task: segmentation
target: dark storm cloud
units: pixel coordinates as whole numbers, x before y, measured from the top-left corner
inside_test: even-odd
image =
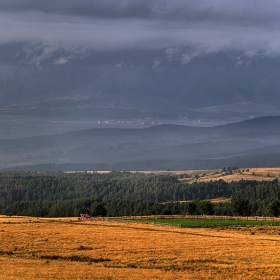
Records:
[[[201,1],[193,0],[171,0],[112,0],[43,0],[4,0],[0,2],[0,10],[10,12],[36,11],[45,13],[67,15],[74,15],[102,18],[142,18],[191,21],[211,21],[216,22],[218,21],[232,23],[247,23],[264,24],[274,22],[280,19],[279,11],[280,7],[279,1],[270,1],[266,2],[259,0],[244,1],[238,0],[233,1],[215,0],[210,1],[200,0]]]
[[[47,0],[49,1],[41,0],[28,0],[24,1],[18,0],[11,0],[9,1],[2,1],[0,4],[0,9],[11,12],[32,11],[39,11],[45,13],[52,13],[66,15],[74,15],[94,17],[116,18],[131,17],[136,17],[145,18],[150,16],[152,12],[153,1],[145,0],[138,1],[122,0],[117,1],[115,0],[81,0],[77,1],[69,0]]]
[[[155,7],[162,7],[155,10],[160,17],[174,20],[197,21],[205,22],[206,21],[216,23],[243,25],[241,24],[251,24],[264,25],[268,23],[277,22],[280,18],[279,9],[280,11],[280,3],[276,1],[270,1],[266,2],[258,0],[250,1],[242,1],[238,0],[230,1],[219,0],[205,1],[184,1],[177,0],[167,2],[161,5],[155,5]]]
[[[52,62],[56,64],[62,64],[66,63],[78,54],[85,54],[93,49],[99,51],[137,49],[141,48],[166,50],[166,57],[155,58],[155,67],[162,60],[172,61],[176,57],[185,64],[195,57],[202,54],[223,51],[240,50],[250,57],[262,54],[268,55],[280,53],[280,40],[278,35],[280,26],[280,2],[255,0],[239,1],[210,0],[206,1],[188,0],[161,0],[66,0],[2,0],[0,4],[0,43],[19,42],[26,42],[25,50],[26,60],[35,64],[44,59],[49,58],[58,50],[67,51],[67,57],[62,57]],[[190,47],[193,52],[187,53],[182,51],[186,47]]]

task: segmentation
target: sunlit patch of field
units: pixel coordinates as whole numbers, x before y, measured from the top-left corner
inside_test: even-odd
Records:
[[[23,217],[12,217],[0,216],[0,264],[2,268],[0,279],[127,279],[279,279],[280,267],[280,257],[279,253],[280,242],[279,227],[244,227],[194,228],[179,228],[156,225],[132,223],[91,221],[78,222],[76,218],[50,219]]]
[[[158,175],[178,175],[187,174],[190,176],[187,178],[183,178],[179,180],[189,183],[200,181],[203,182],[207,182],[211,180],[215,181],[221,179],[227,182],[236,181],[243,180],[241,179],[247,180],[268,181],[280,178],[280,167],[275,167],[273,168],[239,168],[235,170],[232,170],[232,174],[228,174],[228,172],[221,169],[209,170],[185,170],[175,171],[171,170],[165,171],[167,170],[157,171],[131,171],[131,173],[139,173],[150,174],[152,173]],[[102,173],[106,171],[97,171],[97,173]]]
[[[215,203],[229,203],[231,200],[231,198],[221,197],[222,198],[218,198],[210,199],[210,202]]]
[[[217,180],[217,178],[222,179],[228,182],[234,181],[238,181],[242,179],[246,180],[269,181],[280,178],[280,168],[251,168],[249,169],[238,169],[237,171],[233,171],[233,174],[229,175],[220,174],[215,174]],[[207,182],[209,179],[208,177]]]
[[[200,182],[207,182],[211,180],[216,181],[221,179],[227,182],[243,180],[269,181],[280,178],[280,167],[276,167],[272,168],[239,168],[236,170],[232,170],[232,174],[227,174],[229,173],[221,169],[207,170],[169,170],[147,171],[130,171],[130,173],[141,173],[145,174],[166,175],[181,175],[188,174],[189,177],[180,179],[182,181],[187,183]],[[91,173],[106,174],[112,171],[87,171],[87,173]]]

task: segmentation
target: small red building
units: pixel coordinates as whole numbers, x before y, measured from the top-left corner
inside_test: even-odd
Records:
[[[91,219],[91,216],[88,214],[80,214],[79,220],[87,220]]]

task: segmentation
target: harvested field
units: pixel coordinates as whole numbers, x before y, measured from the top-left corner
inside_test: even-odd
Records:
[[[1,269],[1,279],[158,279],[279,279],[280,269],[280,257],[278,253],[280,248],[280,227],[230,227],[204,228],[178,228],[156,225],[132,223],[92,221],[78,222],[76,218],[52,219],[0,216],[0,266],[8,269]]]
[[[197,182],[207,182],[211,180],[215,181],[221,179],[227,182],[236,181],[243,180],[241,179],[248,180],[265,181],[269,181],[280,178],[280,167],[274,167],[272,168],[240,168],[234,169],[230,172],[226,171],[228,170],[223,171],[222,169],[206,170],[192,170],[170,171],[129,171],[132,173],[139,173],[150,174],[152,173],[158,175],[181,175],[188,174],[190,178],[184,178],[180,180],[188,183]],[[109,171],[95,171],[97,173],[109,173]],[[95,172],[93,171],[87,171],[90,173]]]

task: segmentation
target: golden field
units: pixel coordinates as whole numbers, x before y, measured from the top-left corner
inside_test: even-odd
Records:
[[[234,181],[245,180],[269,181],[271,180],[278,179],[280,178],[280,168],[276,168],[241,168],[232,171],[232,174],[226,176],[225,172],[220,171],[222,170],[217,170],[213,172],[209,171],[209,170],[205,172],[201,171],[200,172],[201,175],[205,174],[197,180],[200,181],[220,180],[221,179],[228,182]]]
[[[129,171],[132,173],[139,173],[150,174],[152,173],[158,175],[163,174],[174,175],[187,174],[191,177],[180,179],[188,183],[189,183],[202,181],[200,182],[207,182],[211,180],[215,181],[221,179],[227,182],[236,181],[243,180],[241,179],[248,180],[267,181],[276,179],[280,179],[280,167],[270,167],[268,168],[239,168],[236,170],[232,170],[232,174],[227,175],[227,171],[222,171],[222,169],[204,170],[194,170],[172,171]],[[93,173],[93,172],[102,174],[103,173],[108,173],[111,171],[86,171],[89,173]],[[198,175],[198,178],[195,176]]]
[[[192,229],[124,222],[82,221],[77,222],[77,218],[50,219],[44,218],[14,217],[0,216],[0,264],[1,270],[0,279],[279,279],[280,271],[280,227],[241,227],[203,228]]]

